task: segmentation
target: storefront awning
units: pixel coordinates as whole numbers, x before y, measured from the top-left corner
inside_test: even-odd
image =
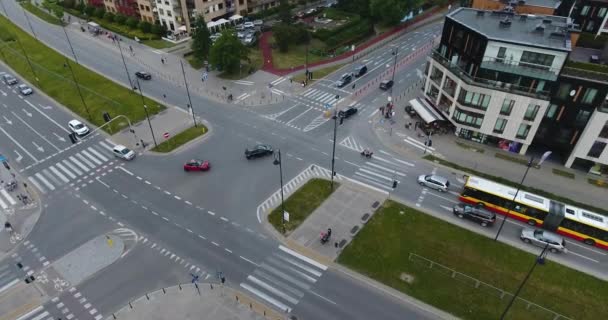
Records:
[[[417,98],[409,101],[410,104],[416,112],[425,123],[429,124],[436,121],[444,121],[445,119],[439,112],[435,110],[433,106],[423,99]]]
[[[185,31],[187,31],[187,27],[184,25],[181,26],[176,29],[179,31],[187,32]]]
[[[244,18],[240,15],[234,15],[230,17],[229,20],[231,21],[240,19]]]

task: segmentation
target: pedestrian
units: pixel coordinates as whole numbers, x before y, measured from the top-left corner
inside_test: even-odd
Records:
[[[385,107],[383,106],[382,107],[381,105],[380,110],[383,117],[385,113]]]
[[[161,57],[161,62],[164,66],[165,62],[165,59]]]
[[[163,99],[166,99],[166,94],[161,95],[163,96]]]
[[[133,53],[133,49],[131,45],[129,45],[130,52]]]
[[[291,77],[290,79],[290,84],[294,83],[293,82],[293,79]]]

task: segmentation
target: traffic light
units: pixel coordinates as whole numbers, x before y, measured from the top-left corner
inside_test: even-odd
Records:
[[[103,115],[104,120],[105,122],[109,122],[111,121],[111,117],[108,112],[104,112]]]
[[[392,188],[395,189],[397,187],[398,183],[396,180],[393,180]]]
[[[73,144],[77,143],[77,138],[76,133],[73,132],[69,134],[69,137],[72,143]]]

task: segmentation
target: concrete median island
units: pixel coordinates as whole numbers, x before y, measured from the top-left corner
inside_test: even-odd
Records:
[[[151,150],[153,151],[161,153],[166,153],[170,152],[191,141],[207,133],[208,131],[207,127],[202,124],[198,124],[196,127],[191,127],[172,137],[159,144],[159,145]]]
[[[348,267],[431,305],[465,319],[498,319],[535,260],[534,255],[444,221],[417,210],[389,200],[384,203],[338,258],[338,262]],[[561,319],[601,319],[608,313],[608,307],[600,297],[608,296],[608,283],[591,276],[545,259],[545,264],[536,268],[518,297],[526,300],[516,299],[506,319],[554,319],[559,315]],[[578,299],[572,300],[574,294]]]

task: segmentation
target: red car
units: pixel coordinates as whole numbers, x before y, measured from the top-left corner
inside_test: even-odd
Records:
[[[194,160],[194,159],[189,161],[184,164],[184,171],[207,171],[210,169],[210,165],[209,161],[205,160]]]

